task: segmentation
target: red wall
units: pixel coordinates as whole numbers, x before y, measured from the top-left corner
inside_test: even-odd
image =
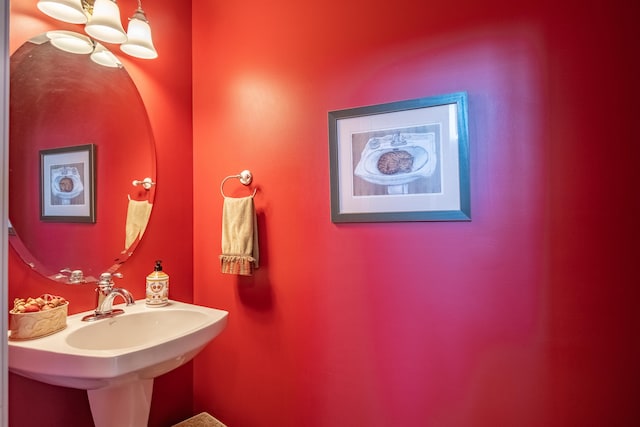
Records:
[[[638,253],[626,248],[638,240],[635,164],[638,152],[630,125],[638,89],[631,1],[621,1],[605,10],[587,2],[514,2],[505,0],[442,2],[372,0],[365,3],[328,0],[321,2],[193,2],[194,172],[194,302],[230,310],[229,326],[194,362],[194,411],[208,410],[233,427],[288,426],[537,426],[634,425],[640,422],[635,391],[638,380],[637,318],[633,313],[639,294],[634,265]],[[471,152],[472,223],[415,223],[335,224],[330,222],[327,111],[448,93],[468,91]],[[222,200],[217,190],[220,180],[244,169],[254,172],[260,232],[261,267],[251,279],[222,275],[218,270]],[[247,189],[228,189],[241,196]]]
[[[155,138],[157,165],[157,187],[152,217],[143,240],[132,259],[119,270],[125,275],[120,284],[132,292],[136,298],[144,298],[145,276],[152,271],[155,259],[163,259],[166,272],[170,274],[171,298],[188,302],[193,298],[193,279],[192,256],[193,227],[192,220],[193,198],[192,191],[191,34],[188,28],[191,15],[190,3],[165,0],[157,0],[143,5],[150,21],[159,58],[152,61],[140,60],[121,55],[117,46],[110,46],[121,59],[136,85],[145,103]],[[28,380],[16,375],[9,375],[9,422],[12,427],[41,426],[43,421],[42,417],[26,416],[34,413],[34,401],[42,414],[66,414],[48,417],[46,423],[50,427],[62,427],[91,425],[89,405],[84,391],[51,386]],[[192,415],[192,363],[157,379],[155,383],[150,426],[168,426]],[[16,297],[32,296],[47,292],[58,292],[70,300],[70,312],[78,312],[95,308],[93,285],[67,286],[52,283],[29,271],[11,249],[9,255],[9,302]],[[71,29],[82,31],[80,27],[57,22],[39,12],[32,1],[19,0],[11,2],[11,52],[15,51],[25,40],[48,29]],[[138,5],[135,0],[119,0],[123,21],[132,15]]]
[[[638,360],[635,271],[638,214],[636,166],[638,151],[632,127],[638,90],[632,2],[623,0],[605,9],[577,1],[521,3],[498,0],[430,3],[369,1],[366,7],[332,0],[310,5],[298,2],[193,2],[193,34],[185,30],[191,11],[187,3],[159,0],[145,4],[161,58],[151,62],[129,60],[126,64],[146,104],[156,138],[159,186],[150,227],[134,258],[123,267],[124,285],[141,298],[144,278],[156,257],[162,258],[171,277],[172,298],[230,310],[229,328],[189,365],[156,380],[151,425],[167,425],[201,410],[208,410],[233,427],[354,425],[441,426],[535,426],[636,425],[640,419],[634,393],[640,377],[632,362]],[[469,92],[473,221],[469,223],[394,223],[333,225],[329,218],[327,111],[458,91]],[[218,273],[221,199],[217,188],[222,178],[246,168],[254,171],[259,215],[261,266],[255,277],[240,279]],[[83,392],[47,386],[12,375],[10,379],[10,425],[18,427],[42,424],[28,416],[36,400],[40,411],[67,414],[47,420],[50,426],[89,425],[89,411]],[[27,270],[13,253],[9,255],[9,298],[51,291],[51,284]],[[51,26],[28,1],[11,1],[13,51],[16,32]],[[75,312],[92,308],[92,290],[87,287],[62,287]],[[124,16],[136,7],[132,0],[118,1]],[[21,10],[29,18],[17,25],[12,18]]]

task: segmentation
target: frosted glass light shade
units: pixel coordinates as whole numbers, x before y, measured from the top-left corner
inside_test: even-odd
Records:
[[[90,56],[90,59],[94,62],[100,65],[113,68],[120,67],[123,65],[118,58],[114,54],[99,43],[96,44],[94,51]]]
[[[95,49],[92,40],[88,37],[78,33],[62,30],[55,30],[53,31],[48,31],[46,34],[49,39],[51,44],[57,48],[64,51],[76,54],[89,54]]]
[[[93,12],[84,30],[94,38],[105,42],[118,44],[127,41],[127,36],[121,23],[120,16],[120,12],[117,3],[112,0],[95,0]]]
[[[136,14],[129,22],[127,36],[128,40],[120,46],[121,50],[129,55],[144,59],[152,59],[157,58],[158,54],[153,44],[150,27],[147,20],[139,19]]]
[[[82,24],[86,23],[88,19],[80,0],[40,0],[37,4],[38,9],[47,15],[61,21],[77,24]]]

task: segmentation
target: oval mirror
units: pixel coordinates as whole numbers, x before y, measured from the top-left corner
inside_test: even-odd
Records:
[[[113,54],[107,63],[89,52],[105,54],[104,46],[89,40],[93,49],[80,54],[63,50],[51,43],[60,32],[52,32],[30,39],[11,55],[10,66],[9,212],[11,245],[28,265],[47,277],[60,282],[77,282],[77,273],[71,280],[71,272],[82,271],[82,281],[93,282],[104,271],[114,271],[132,255],[146,228],[155,194],[155,146],[149,121],[143,101],[131,77]],[[141,181],[150,177],[151,185],[133,185],[133,181]]]

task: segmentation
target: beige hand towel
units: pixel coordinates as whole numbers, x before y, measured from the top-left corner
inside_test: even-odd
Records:
[[[128,206],[125,230],[125,252],[137,239],[142,238],[147,226],[152,208],[152,204],[147,201],[130,200]]]
[[[222,252],[220,256],[221,268],[222,273],[242,275],[252,275],[255,268],[258,268],[258,235],[256,215],[252,196],[241,198],[225,197],[223,205],[222,226]]]

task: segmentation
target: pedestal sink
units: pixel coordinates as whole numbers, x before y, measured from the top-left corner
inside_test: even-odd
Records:
[[[172,301],[167,306],[150,308],[145,306],[144,299],[131,306],[118,306],[126,310],[124,314],[91,322],[82,322],[82,318],[91,312],[80,313],[69,316],[65,330],[49,336],[27,341],[9,340],[9,371],[23,376],[50,384],[87,390],[95,427],[138,427],[147,425],[152,393],[153,379],[182,365],[190,360],[225,328],[229,312],[196,305]]]

